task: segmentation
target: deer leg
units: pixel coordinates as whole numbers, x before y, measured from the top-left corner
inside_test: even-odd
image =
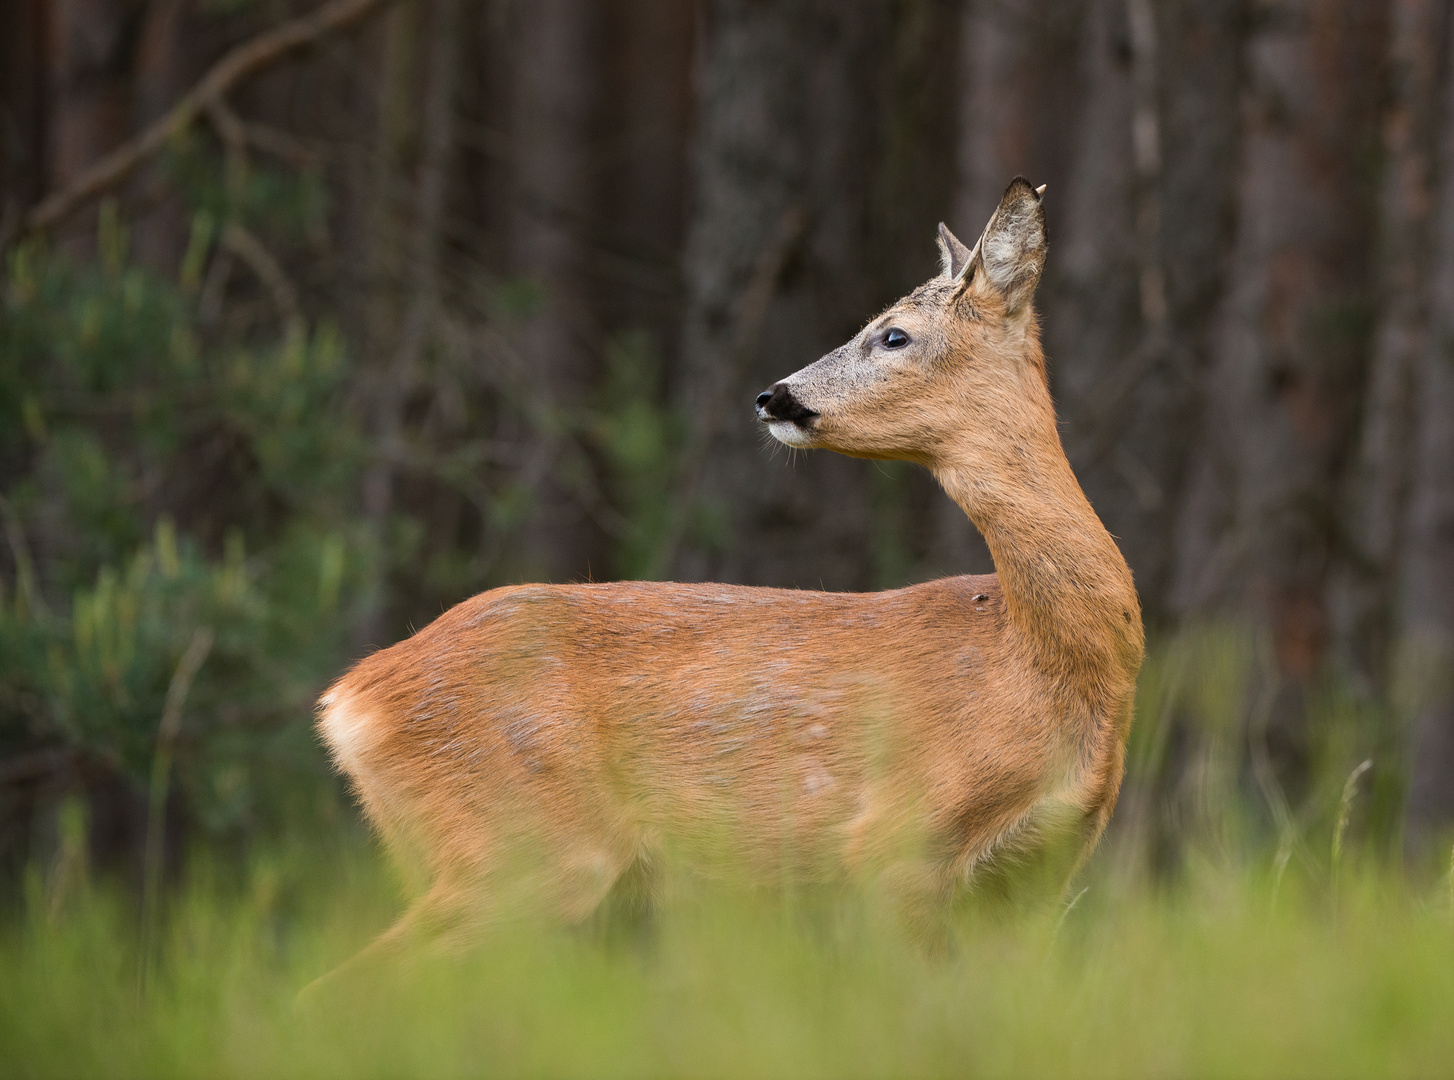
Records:
[[[454,883],[436,884],[414,902],[396,922],[355,955],[305,986],[294,1001],[297,1008],[310,1008],[332,989],[386,970],[388,966],[423,944],[440,945],[447,949],[457,948],[464,940],[477,934],[481,922],[478,898]]]

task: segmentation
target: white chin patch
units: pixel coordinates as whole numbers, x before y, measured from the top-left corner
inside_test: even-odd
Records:
[[[779,441],[789,446],[804,448],[811,448],[812,444],[811,436],[794,422],[779,420],[769,421],[768,426],[770,434]]]

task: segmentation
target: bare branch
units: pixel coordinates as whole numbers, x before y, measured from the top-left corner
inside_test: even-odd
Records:
[[[250,268],[268,291],[289,332],[302,327],[302,317],[296,290],[281,266],[258,238],[243,226],[235,222],[229,222],[224,229],[221,241],[223,246]]]
[[[271,155],[276,158],[286,161],[303,170],[318,169],[324,156],[316,146],[287,132],[270,126],[249,121],[242,121],[242,132],[247,145],[254,149]]]
[[[140,164],[163,148],[168,141],[187,128],[210,103],[217,101],[239,81],[294,50],[307,45],[362,18],[388,0],[330,0],[309,14],[282,24],[232,49],[187,93],[168,112],[135,137],[102,158],[67,187],[46,197],[25,216],[24,232],[36,232],[52,227],[83,203],[124,179]]]
[[[209,627],[200,627],[194,633],[170,681],[158,730],[150,780],[143,868],[143,953],[141,974],[144,987],[150,971],[157,930],[158,905],[165,837],[165,812],[169,776],[186,700],[194,679],[213,647],[215,635]]]
[[[244,193],[247,168],[246,133],[244,124],[223,100],[216,98],[206,103],[205,112],[224,145],[225,169],[225,183],[229,215],[235,215]]]
[[[307,142],[277,128],[241,119],[222,98],[214,98],[205,107],[208,118],[231,153],[240,152],[249,148],[259,150],[287,161],[302,169],[316,169],[320,163],[322,154]]]

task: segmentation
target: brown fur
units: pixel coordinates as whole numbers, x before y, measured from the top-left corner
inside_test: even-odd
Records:
[[[564,920],[589,915],[619,877],[669,844],[774,874],[784,869],[816,879],[880,871],[912,893],[942,898],[1002,850],[1030,851],[1068,835],[1075,864],[1095,845],[1116,801],[1143,640],[1139,607],[1127,566],[1079,488],[1060,445],[1030,298],[1045,255],[1040,197],[1017,179],[972,253],[948,236],[944,273],[875,319],[852,341],[783,383],[814,416],[799,423],[767,419],[781,441],[861,456],[903,458],[926,465],[985,535],[999,572],[865,595],[660,582],[498,588],[460,604],[411,638],[362,660],[323,697],[320,728],[369,815],[399,854],[418,859],[431,887],[393,935],[419,923],[468,931],[519,904],[542,905]],[[888,326],[906,330],[912,344],[894,352],[881,347]]]

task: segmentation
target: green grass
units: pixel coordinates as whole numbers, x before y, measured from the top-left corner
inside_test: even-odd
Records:
[[[355,847],[329,855],[301,846],[231,869],[202,861],[173,898],[151,976],[142,990],[134,907],[96,888],[56,897],[32,882],[29,908],[0,934],[0,1075],[15,1077],[891,1076],[1338,1077],[1454,1075],[1454,918],[1447,881],[1412,884],[1403,874],[1345,858],[1337,887],[1308,878],[1193,864],[1174,889],[1130,885],[1105,851],[1085,877],[1089,888],[1069,912],[1014,916],[972,909],[958,913],[951,948],[931,955],[909,942],[870,894],[745,893],[674,877],[670,901],[646,929],[607,925],[569,931],[520,926],[501,931],[467,958],[412,960],[335,989],[302,1013],[292,1003],[299,987],[343,959],[389,922],[399,905],[391,880],[372,855]]]

